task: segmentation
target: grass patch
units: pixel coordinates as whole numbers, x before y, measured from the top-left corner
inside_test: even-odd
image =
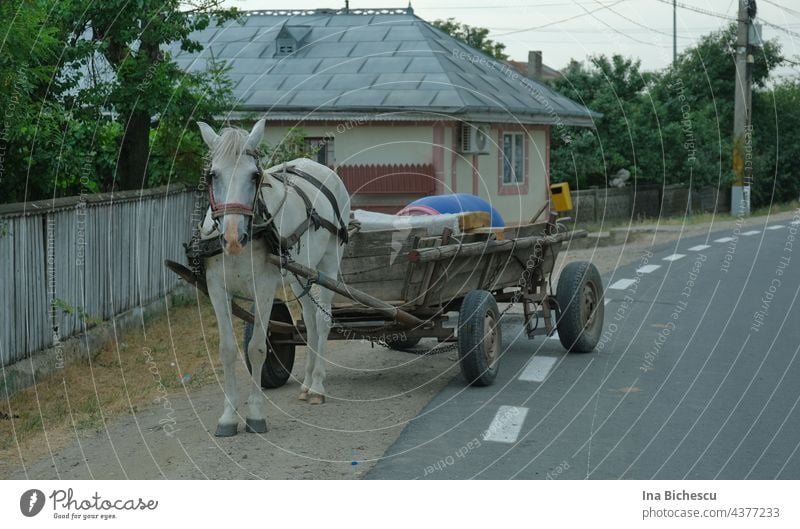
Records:
[[[37,381],[36,385],[0,402],[0,476],[19,470],[21,458],[27,463],[45,456],[48,443],[54,449],[80,436],[104,428],[104,421],[151,406],[160,393],[159,381],[169,393],[183,391],[183,375],[190,374],[186,388],[202,387],[215,379],[215,370],[221,370],[219,363],[217,325],[211,304],[204,297],[201,302],[170,307],[169,313],[145,322],[145,329],[138,327],[120,335],[118,341],[107,344],[93,355],[92,359],[67,365],[65,369]]]

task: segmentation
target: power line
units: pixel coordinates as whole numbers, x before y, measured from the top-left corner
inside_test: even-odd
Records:
[[[591,13],[582,6],[579,6],[590,15],[594,19],[604,25],[608,28],[613,32],[636,42],[642,44],[659,48],[663,48],[663,46],[639,39],[635,38],[630,35],[619,30],[601,19],[595,15],[593,11]],[[610,9],[611,5],[606,8]]]
[[[765,2],[779,8],[784,11],[788,13],[790,13],[796,16],[800,16],[800,11],[788,8],[777,3],[769,0],[762,0]]]
[[[602,5],[596,9],[583,13],[562,19],[538,26],[531,27],[512,31],[495,35],[492,36],[494,38],[522,32],[533,31],[579,18],[585,16],[593,14],[595,12],[607,9],[628,0],[617,0],[616,2],[606,5]]]
[[[536,31],[542,33],[584,33],[588,34],[605,33],[608,31],[603,28],[594,27],[592,28],[572,28],[568,29],[560,28],[543,28]],[[618,28],[623,31],[640,34],[643,33],[660,33],[671,37],[673,33],[668,33],[666,28],[658,30],[654,28],[632,28]],[[508,27],[488,26],[485,28],[494,31],[511,31],[520,29],[521,28]],[[690,28],[694,32],[699,33],[711,31],[719,29],[718,27],[708,27],[706,28]],[[678,38],[690,40],[693,40],[697,37],[682,35],[678,35]]]
[[[738,19],[719,13],[699,8],[678,2],[677,1],[677,6],[687,10],[735,22]],[[800,33],[791,30],[785,27],[767,21],[760,17],[757,19],[764,25],[786,32],[784,33],[800,38]],[[656,0],[665,4],[672,5],[671,0]],[[767,2],[776,5],[772,2]]]
[[[639,22],[609,7],[609,11],[626,20],[650,32],[660,33],[660,34],[672,37],[674,33],[664,31],[654,28],[650,27]],[[679,36],[679,38],[689,39],[693,40],[692,37]]]
[[[696,7],[679,2],[676,2],[676,5],[684,9],[702,14],[715,17],[734,22],[738,20],[737,19],[728,15]],[[656,0],[662,3],[669,5],[671,8],[673,5],[673,0]]]
[[[763,19],[759,17],[758,20],[760,22],[764,25],[780,30],[790,35],[800,38],[800,33],[790,30],[787,28],[770,22]]]
[[[562,2],[538,4],[491,5],[491,9],[529,8],[558,7],[574,7],[577,5],[597,5],[596,1],[591,2]],[[488,6],[484,5],[478,6],[473,5],[471,6],[455,6],[433,7],[425,7],[415,8],[415,10],[438,11],[452,10],[457,9],[461,10],[478,9],[486,10]]]

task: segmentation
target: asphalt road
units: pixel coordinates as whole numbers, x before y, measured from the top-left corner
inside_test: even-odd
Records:
[[[644,252],[638,262],[618,269],[604,279],[606,299],[604,333],[597,351],[590,354],[566,354],[557,339],[537,338],[530,342],[522,335],[519,320],[509,319],[503,328],[506,347],[496,385],[486,388],[468,388],[456,377],[413,419],[366,478],[423,479],[477,478],[564,479],[800,479],[800,298],[800,223],[774,222],[765,229],[746,228],[682,240]]]

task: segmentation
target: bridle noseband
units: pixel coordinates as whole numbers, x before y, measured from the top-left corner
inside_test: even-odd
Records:
[[[260,165],[261,154],[258,150],[246,149],[243,154],[252,157],[255,161],[258,177],[258,181],[253,201],[251,205],[233,202],[228,202],[220,204],[215,200],[213,189],[213,182],[210,181],[213,176],[209,165],[205,171],[206,177],[209,181],[209,201],[211,209],[211,216],[215,221],[219,218],[227,214],[237,214],[245,216],[251,219],[256,215],[256,208],[258,204],[259,195],[263,180],[263,172]]]

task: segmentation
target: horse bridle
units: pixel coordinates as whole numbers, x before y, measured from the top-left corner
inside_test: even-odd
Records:
[[[235,202],[217,203],[214,195],[212,178],[214,177],[209,164],[205,171],[206,177],[209,181],[209,201],[211,209],[211,216],[215,221],[226,214],[238,214],[251,218],[255,217],[257,208],[260,190],[262,186],[264,175],[260,165],[261,154],[258,150],[246,149],[243,154],[252,157],[255,161],[258,177],[258,182],[256,186],[256,191],[254,195],[253,202],[249,205]]]

